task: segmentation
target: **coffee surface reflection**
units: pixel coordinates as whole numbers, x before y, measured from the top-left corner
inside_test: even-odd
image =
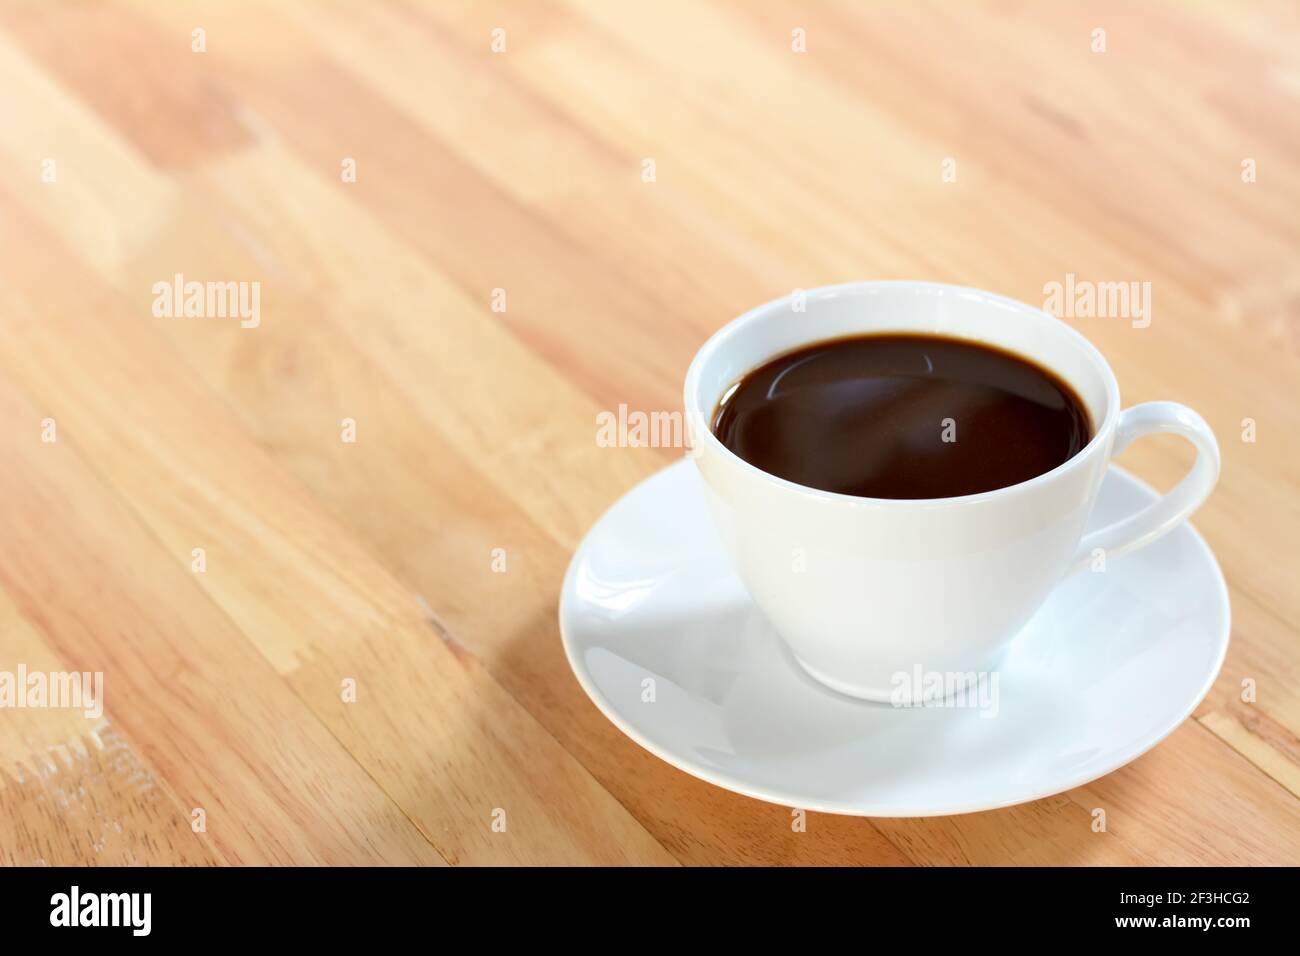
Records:
[[[725,394],[714,415],[713,432],[734,453],[765,472],[816,489],[872,498],[921,499],[970,495],[1018,484],[1054,469],[1082,450],[1093,434],[1087,409],[1073,389],[1056,375],[1017,355],[978,343],[950,337],[907,334],[880,334],[827,340],[778,356],[750,372]]]

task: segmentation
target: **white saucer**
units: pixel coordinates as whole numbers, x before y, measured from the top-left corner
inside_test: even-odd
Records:
[[[560,628],[568,659],[581,685],[604,714],[629,737],[672,765],[711,783],[759,799],[815,811],[874,816],[922,816],[972,812],[1034,800],[1085,784],[1134,760],[1173,731],[1208,693],[1227,651],[1230,622],[1228,592],[1214,556],[1197,532],[1185,524],[1154,544],[1111,562],[1104,574],[1085,571],[1065,580],[1009,649],[997,668],[996,714],[992,708],[901,708],[844,697],[805,675],[750,600],[724,554],[704,503],[700,476],[692,462],[683,459],[625,494],[590,530],[568,568],[559,605]],[[1156,495],[1138,479],[1111,466],[1089,525],[1100,526],[1137,510]]]

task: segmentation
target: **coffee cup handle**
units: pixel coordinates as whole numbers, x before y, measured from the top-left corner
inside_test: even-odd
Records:
[[[1116,456],[1135,440],[1150,434],[1171,433],[1184,437],[1196,448],[1197,456],[1192,468],[1172,490],[1135,514],[1085,535],[1080,544],[1071,567],[1072,573],[1090,565],[1099,552],[1108,560],[1151,543],[1170,531],[1192,514],[1207,498],[1216,484],[1220,470],[1220,453],[1213,431],[1199,414],[1184,405],[1166,401],[1156,401],[1134,405],[1120,414],[1111,455]]]

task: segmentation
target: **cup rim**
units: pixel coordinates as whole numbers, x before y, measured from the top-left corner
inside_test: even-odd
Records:
[[[1109,440],[1121,410],[1118,382],[1106,358],[1083,334],[1046,311],[1010,297],[968,286],[920,280],[865,280],[801,290],[807,302],[872,289],[905,287],[917,291],[948,293],[995,304],[1051,322],[1086,353],[1103,375],[1106,392],[1106,406],[1103,419],[1086,445],[1067,460],[1047,472],[1015,484],[974,494],[939,498],[898,499],[859,496],[815,488],[785,479],[763,470],[739,456],[719,440],[711,429],[711,413],[700,409],[695,397],[705,364],[739,330],[764,315],[789,305],[794,292],[747,310],[714,332],[697,351],[686,372],[683,399],[694,458],[700,455],[699,441],[745,471],[792,491],[817,499],[868,506],[898,508],[930,508],[976,504],[1021,493],[1051,482],[1082,464]],[[821,339],[809,339],[807,345]]]

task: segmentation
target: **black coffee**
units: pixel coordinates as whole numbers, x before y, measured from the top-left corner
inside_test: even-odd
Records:
[[[1017,484],[1055,468],[1083,449],[1093,434],[1087,409],[1072,388],[1051,372],[1009,352],[965,340],[927,335],[888,334],[842,338],[817,343],[778,357],[752,371],[724,396],[714,416],[713,432],[734,453],[765,472],[816,489],[874,498],[921,499],[969,495]]]

